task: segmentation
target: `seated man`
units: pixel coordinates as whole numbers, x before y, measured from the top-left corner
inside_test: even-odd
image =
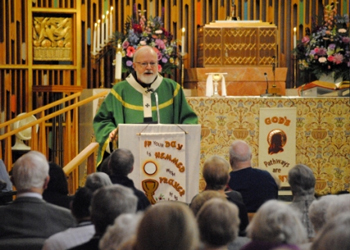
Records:
[[[108,226],[113,225],[116,218],[120,215],[124,213],[128,213],[135,214],[137,205],[137,197],[133,193],[131,189],[116,184],[114,185],[104,186],[95,191],[91,203],[91,208],[90,214],[92,223],[94,224],[95,232],[94,236],[87,242],[72,248],[68,248],[71,250],[99,250],[99,242],[102,237],[106,231]]]
[[[42,194],[49,181],[49,165],[44,155],[36,151],[30,151],[18,159],[14,164],[11,179],[17,190],[17,197],[14,202],[6,206],[0,206],[0,240],[7,239],[40,238],[45,239],[54,234],[73,226],[75,224],[74,219],[69,210],[46,202],[42,198]]]
[[[75,194],[72,202],[71,209],[72,214],[75,218],[78,224],[76,227],[73,227],[61,232],[59,232],[49,237],[44,243],[42,250],[64,250],[84,243],[90,240],[94,234],[95,230],[90,217],[90,207],[93,191],[86,187],[82,187],[77,190]]]
[[[232,170],[230,173],[230,180],[228,184],[230,189],[240,192],[247,209],[247,212],[256,212],[261,205],[268,200],[278,198],[278,187],[276,182],[269,172],[267,171],[251,167],[251,162],[252,154],[251,149],[247,143],[241,140],[237,140],[232,143],[229,151],[230,163]]]
[[[108,167],[108,171],[110,175],[110,178],[113,184],[119,184],[132,189],[134,193],[138,199],[137,211],[144,210],[150,206],[150,202],[147,198],[145,194],[141,191],[135,188],[133,181],[127,177],[133,170],[134,157],[131,151],[127,149],[118,148],[109,156]]]

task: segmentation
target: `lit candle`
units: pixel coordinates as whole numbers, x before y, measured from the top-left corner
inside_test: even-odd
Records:
[[[185,29],[183,26],[182,31],[182,43],[181,50],[182,56],[185,52]]]
[[[293,37],[294,49],[295,49],[297,44],[296,39],[296,29],[298,28],[294,27],[293,32],[294,33]]]
[[[106,14],[106,29],[105,40],[107,44],[109,40],[109,30],[108,26],[109,24],[108,19],[109,11],[107,11]]]
[[[115,79],[121,80],[119,79],[121,79],[122,69],[122,57],[121,50],[121,46],[118,42],[117,52],[116,55],[115,72]]]
[[[96,54],[97,44],[97,23],[95,23],[94,26],[94,34],[93,49],[93,54]]]
[[[110,11],[110,36],[112,40],[113,31],[112,33],[112,28],[113,24],[112,26],[113,20],[112,12],[113,10],[113,6],[111,6]]]
[[[100,50],[100,43],[101,39],[100,34],[101,36],[100,29],[100,22],[102,21],[98,20],[97,31],[97,49]]]
[[[104,40],[105,36],[104,35],[105,21],[105,15],[102,15],[101,31],[102,35],[101,37],[102,41],[101,42],[102,46],[101,47],[105,46],[104,45]]]

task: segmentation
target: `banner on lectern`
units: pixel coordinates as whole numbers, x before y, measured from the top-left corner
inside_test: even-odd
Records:
[[[187,190],[186,183],[186,175],[187,171],[185,150],[186,150],[185,132],[177,132],[171,133],[167,132],[165,133],[142,133],[139,142],[140,153],[139,157],[141,166],[141,187],[152,204],[165,200],[172,200],[186,202],[186,194]]]
[[[261,108],[260,111],[259,140],[259,168],[269,171],[271,173],[281,181],[281,187],[289,187],[288,181],[287,179],[289,170],[295,165],[296,153],[296,108]]]

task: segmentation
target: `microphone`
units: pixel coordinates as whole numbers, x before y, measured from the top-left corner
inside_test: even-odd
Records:
[[[153,88],[147,88],[146,92],[148,93],[150,92],[154,94],[155,96],[156,105],[157,115],[158,124],[160,124],[160,120],[159,105],[158,96],[157,92],[155,92]]]

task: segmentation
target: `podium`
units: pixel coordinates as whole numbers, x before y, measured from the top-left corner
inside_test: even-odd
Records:
[[[128,175],[134,181],[135,187],[145,192],[146,195],[152,204],[165,200],[182,201],[180,202],[190,203],[192,199],[199,191],[200,147],[201,125],[177,124],[120,124],[118,127],[118,142],[119,148],[125,148],[130,150],[133,154],[135,159],[133,172]]]

